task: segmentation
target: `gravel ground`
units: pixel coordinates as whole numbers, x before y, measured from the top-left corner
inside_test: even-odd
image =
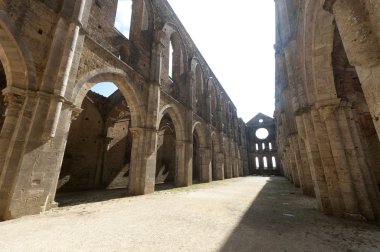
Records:
[[[82,202],[89,202],[99,199],[109,199],[105,201],[63,207],[35,216],[24,217],[19,219],[0,223],[0,251],[320,251],[380,251],[380,225],[349,221],[328,217],[318,212],[315,199],[303,196],[299,189],[294,188],[286,179],[277,177],[245,177],[156,192],[150,195],[113,199],[104,193],[87,193],[82,195]],[[122,192],[114,191],[114,196]],[[66,201],[66,205],[70,205],[70,201]]]

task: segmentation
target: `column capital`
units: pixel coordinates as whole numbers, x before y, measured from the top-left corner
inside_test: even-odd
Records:
[[[72,121],[76,120],[79,116],[80,114],[83,110],[82,108],[73,106],[72,109],[71,121]]]

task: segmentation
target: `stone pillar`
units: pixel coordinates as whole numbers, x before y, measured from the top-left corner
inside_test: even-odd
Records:
[[[358,214],[359,212],[357,198],[354,191],[351,175],[349,170],[350,166],[347,161],[345,151],[345,147],[343,144],[343,139],[341,139],[341,132],[337,122],[338,118],[334,115],[339,104],[332,104],[334,105],[325,106],[319,109],[319,111],[326,125],[327,134],[330,141],[331,150],[335,165],[336,173],[336,177],[334,173],[326,174],[326,176],[334,175],[334,186],[339,187],[335,190],[340,190],[339,196],[340,195],[343,202],[344,208],[344,212],[350,214]],[[341,204],[340,199],[338,204]],[[331,201],[335,201],[332,198]]]
[[[294,155],[295,150],[290,147],[289,148],[289,159],[290,165],[292,170],[293,182],[296,187],[301,187],[301,182],[300,180],[298,168],[296,163],[295,154]],[[291,141],[291,139],[288,140]]]
[[[304,161],[302,158],[299,144],[298,139],[298,135],[293,135],[291,138],[291,143],[294,153],[294,157],[298,173],[298,175],[300,179],[300,186],[302,190],[305,195],[313,195],[313,187],[310,173],[309,168],[308,166],[305,166]]]
[[[322,165],[321,157],[318,146],[315,132],[310,111],[303,114],[299,119],[298,123],[298,129],[302,131],[301,135],[305,135],[305,144],[308,161],[308,163],[310,166],[310,171],[314,186],[314,190],[318,204],[319,209],[325,213],[330,214],[332,213],[332,209],[329,197],[329,193]]]
[[[186,159],[187,154],[185,153],[191,152],[189,151],[193,149],[192,144],[190,141],[178,140],[176,142],[176,156],[177,170],[175,182],[175,186],[178,187],[182,187],[191,185],[192,181],[189,181],[192,176],[189,176],[189,172],[193,170],[191,168],[190,171],[189,171]]]
[[[63,157],[64,150],[71,120],[70,121],[72,107],[65,101],[62,102],[62,111],[60,111],[60,116],[54,138],[47,140],[43,137],[46,133],[45,129],[41,126],[46,119],[49,106],[52,106],[51,99],[58,99],[55,96],[43,93],[31,93],[18,94],[8,93],[7,96],[9,101],[6,118],[0,139],[0,148],[7,151],[1,151],[2,171],[0,181],[0,211],[2,219],[9,219],[18,217],[29,214],[36,214],[55,206],[54,197]],[[9,126],[14,127],[11,132]]]
[[[218,152],[217,154],[216,152],[216,162],[217,178],[218,180],[222,180],[225,179],[224,176],[224,154],[222,152]]]
[[[207,147],[202,147],[204,148],[199,148],[200,154],[199,152],[200,156],[201,180],[203,182],[211,182],[212,180],[212,176],[211,157],[211,149]]]
[[[306,148],[304,143],[302,139],[298,137],[297,141],[298,143],[300,154],[301,161],[301,165],[303,170],[303,182],[304,180],[303,187],[303,194],[311,196],[315,196],[314,190],[314,186],[312,178],[310,169],[310,165],[308,161]]]
[[[155,181],[156,164],[157,156],[157,133],[155,129],[143,128],[130,128],[132,135],[132,142],[131,159],[129,177],[128,191],[129,195],[138,195],[150,193],[154,193]]]

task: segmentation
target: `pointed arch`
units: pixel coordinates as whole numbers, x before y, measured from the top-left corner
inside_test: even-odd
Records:
[[[161,74],[162,87],[164,91],[178,99],[180,96],[182,99],[185,92],[184,87],[186,80],[185,71],[187,63],[187,52],[181,35],[178,28],[172,23],[166,23],[163,28],[162,31],[164,35],[164,41],[163,39],[164,47],[163,52],[161,55],[162,59]],[[173,51],[170,57],[170,50],[171,46]],[[171,65],[169,62],[170,58],[172,60]],[[173,69],[168,69],[170,65]],[[172,73],[170,79],[169,77],[170,73]]]
[[[137,90],[133,81],[129,77],[127,73],[120,69],[109,67],[104,68],[96,69],[91,71],[85,75],[77,82],[72,90],[67,92],[66,96],[69,100],[73,102],[75,106],[80,107],[81,104],[88,91],[92,88],[91,87],[100,82],[111,82],[115,84],[123,95],[127,102],[131,111],[132,127],[138,127],[143,125],[143,120],[145,112],[143,109],[143,104],[140,96]]]
[[[205,91],[204,84],[204,79],[203,75],[204,75],[202,67],[197,58],[192,58],[191,63],[191,73],[192,79],[191,77],[192,82],[191,84],[193,92],[193,109],[196,113],[201,112],[201,108],[203,107],[204,97],[204,89]]]
[[[165,106],[160,110],[156,126],[157,131],[159,129],[159,125],[163,117],[167,114],[168,114],[173,122],[175,129],[177,140],[178,141],[184,141],[185,139],[184,124],[184,120],[179,111],[174,105],[169,104]]]
[[[11,17],[6,14],[4,10],[0,10],[0,60],[4,66],[4,70],[7,77],[7,87],[13,87],[24,90],[37,90],[36,75],[35,69],[32,57],[29,50],[23,41],[23,39],[14,23],[13,22]]]

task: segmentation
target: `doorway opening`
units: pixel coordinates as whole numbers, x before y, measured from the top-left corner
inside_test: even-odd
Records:
[[[132,135],[130,131],[131,123],[131,113],[127,102],[122,94],[113,83],[97,83],[86,95],[81,106],[82,110],[77,119],[72,122],[68,136],[61,170],[57,187],[56,200],[60,206],[80,204],[81,203],[101,201],[113,198],[123,197],[127,195],[127,190],[129,179],[129,170],[131,161],[132,139]]]
[[[155,185],[155,190],[160,190],[172,188],[174,187],[176,179],[176,169],[177,165],[176,158],[176,134],[174,125],[172,120],[169,114],[165,114],[161,120],[158,133],[157,140],[157,160],[156,164]]]

